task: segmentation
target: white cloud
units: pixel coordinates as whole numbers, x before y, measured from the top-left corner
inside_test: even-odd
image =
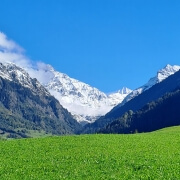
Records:
[[[51,66],[41,62],[37,62],[35,67],[31,68],[25,68],[28,73],[29,73],[31,77],[36,78],[43,84],[47,84],[54,76],[54,75],[50,70],[49,72],[50,67]]]
[[[29,73],[31,77],[36,78],[43,84],[45,84],[53,77],[52,73],[47,71],[50,67],[50,66],[42,62],[35,62],[29,59],[25,54],[25,52],[23,48],[13,41],[9,39],[8,38],[4,33],[0,32],[0,62],[5,63],[14,63],[19,66],[23,68]]]
[[[22,48],[17,44],[13,41],[8,39],[7,37],[4,33],[0,32],[0,50],[6,52],[14,52],[21,53],[25,50]]]
[[[7,62],[11,62],[16,64],[21,67],[31,67],[32,65],[31,61],[24,55],[24,49],[18,45],[18,44],[13,41],[8,39],[6,35],[4,33],[0,32],[0,62],[5,63]]]

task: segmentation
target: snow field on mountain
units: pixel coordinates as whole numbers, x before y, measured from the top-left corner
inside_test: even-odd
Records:
[[[89,85],[72,78],[71,79],[68,75],[55,71],[55,70],[52,66],[43,64],[36,69],[33,69],[27,70],[33,78],[34,74],[36,77],[47,89],[56,99],[58,99],[61,104],[76,117],[77,121],[82,122],[92,122],[98,118],[98,117],[103,115],[110,111],[113,107],[122,102],[122,101],[131,91],[131,90],[127,88],[122,88],[124,89],[117,91],[119,92],[112,93],[108,95]],[[48,77],[45,79],[44,81],[44,77]],[[37,76],[38,73],[40,77]]]

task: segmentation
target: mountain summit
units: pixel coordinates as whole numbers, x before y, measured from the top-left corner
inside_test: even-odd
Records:
[[[112,93],[108,95],[89,85],[72,78],[71,78],[67,75],[59,72],[55,70],[52,66],[43,64],[44,67],[36,70],[32,74],[32,70],[27,69],[32,76],[39,74],[39,76],[35,76],[53,96],[57,99],[58,99],[61,104],[72,113],[77,120],[79,122],[84,123],[91,122],[95,121],[98,117],[103,115],[110,111],[113,107],[122,102],[122,101],[132,90],[125,88],[114,93]],[[42,79],[40,75],[43,75],[43,77],[47,77],[46,79]]]
[[[121,106],[128,102],[129,101],[143,92],[147,90],[156,84],[159,83],[171,75],[180,70],[180,66],[176,65],[170,66],[172,65],[167,64],[164,68],[158,71],[156,76],[152,78],[144,85],[134,90],[125,97],[121,104],[118,105]]]

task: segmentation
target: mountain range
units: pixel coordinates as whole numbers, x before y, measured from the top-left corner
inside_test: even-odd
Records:
[[[37,78],[40,83],[59,101],[62,106],[72,113],[75,119],[82,124],[91,123],[95,121],[99,117],[105,114],[118,104],[122,102],[123,100],[132,90],[124,87],[116,92],[108,94],[102,92],[96,88],[92,87],[89,85],[78,80],[71,78],[67,75],[63,73],[56,71],[52,66],[45,64],[41,63],[37,68],[23,67],[29,74],[33,78]],[[45,76],[47,78],[41,78]]]
[[[73,78],[71,78],[67,75],[63,73],[56,71],[51,65],[40,63],[36,68],[28,67],[23,67],[29,74],[33,78],[37,78],[40,83],[59,101],[61,105],[69,111],[79,123],[83,124],[92,123],[96,121],[100,117],[104,115],[115,108],[124,104],[131,99],[150,88],[155,84],[160,82],[180,69],[180,66],[174,66],[168,65],[162,69],[158,71],[156,76],[152,78],[144,85],[132,91],[131,89],[125,87],[113,93],[107,94],[87,84]],[[41,78],[45,76],[47,78]]]
[[[8,133],[12,136],[25,137],[31,136],[30,132],[33,130],[41,132],[42,131],[48,134],[71,134],[83,132],[84,133],[91,133],[96,132],[100,129],[105,127],[109,123],[121,117],[124,113],[130,111],[128,110],[136,111],[144,106],[145,104],[162,96],[166,93],[173,90],[179,86],[179,77],[177,72],[180,68],[180,66],[173,66],[169,65],[158,71],[156,76],[152,78],[144,85],[132,91],[128,88],[124,88],[114,93],[107,94],[100,91],[96,88],[72,78],[67,75],[57,71],[52,66],[42,63],[35,67],[32,66],[20,67],[13,63],[0,63],[0,78],[1,92],[0,103],[0,112],[1,120],[0,133]],[[80,124],[85,125],[83,128]]]
[[[108,124],[112,122],[116,119],[120,117],[126,112],[130,110],[135,111],[141,108],[147,103],[149,102],[157,99],[164,95],[165,93],[170,92],[177,88],[178,87],[180,83],[179,76],[178,76],[180,72],[179,73],[180,66],[173,66],[167,65],[166,67],[161,70],[157,73],[156,77],[150,79],[149,82],[139,88],[138,88],[131,93],[127,96],[128,100],[124,99],[125,103],[120,104],[114,108],[104,116],[101,117],[93,123],[91,124],[86,125],[83,131],[83,133],[93,133],[104,127]],[[131,95],[133,96],[128,96]]]

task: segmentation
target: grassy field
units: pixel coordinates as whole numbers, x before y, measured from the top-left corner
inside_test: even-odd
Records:
[[[87,180],[119,179],[136,180],[142,179],[173,180],[180,180],[180,127],[173,127],[151,133],[127,135],[89,135],[71,136],[53,137],[0,141],[0,180],[9,179],[15,180],[22,179],[20,180],[32,179],[36,180],[40,179],[45,180],[53,179],[54,180],[65,179],[69,180],[73,179],[76,180],[80,179]]]

